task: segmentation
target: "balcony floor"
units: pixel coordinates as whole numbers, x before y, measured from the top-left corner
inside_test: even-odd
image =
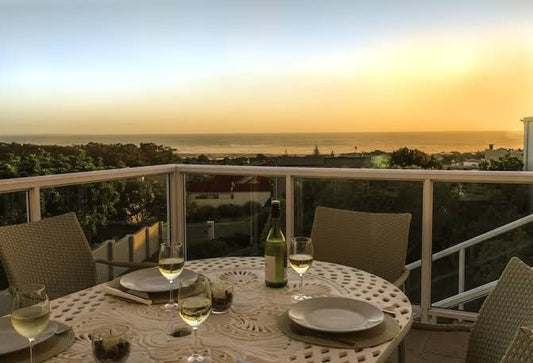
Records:
[[[438,363],[464,363],[465,361],[469,337],[469,332],[426,331],[426,330],[411,329],[406,338],[406,362],[411,363],[421,363],[425,362]],[[387,360],[387,363],[397,363],[397,357],[396,352]]]

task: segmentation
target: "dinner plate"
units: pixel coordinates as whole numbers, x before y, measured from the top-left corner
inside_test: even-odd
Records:
[[[325,297],[305,300],[295,304],[290,308],[288,313],[291,320],[297,324],[306,328],[319,331],[337,333],[342,333],[366,330],[371,328],[381,323],[384,319],[384,313],[377,307],[365,301],[342,297]]]
[[[23,349],[29,349],[29,343],[28,339],[18,334],[14,329],[12,325],[10,316],[5,316],[0,318],[0,355],[14,352]],[[50,321],[45,329],[36,339],[34,344],[38,344],[48,339],[53,336],[58,326],[52,321]]]
[[[138,291],[149,292],[162,292],[171,290],[169,282],[159,271],[157,267],[154,268],[151,268],[134,271],[123,276],[120,280],[120,284],[125,288]],[[187,269],[184,269],[178,278],[174,282],[174,287],[183,286],[188,286],[197,279],[197,273]],[[177,280],[179,280],[179,286]]]

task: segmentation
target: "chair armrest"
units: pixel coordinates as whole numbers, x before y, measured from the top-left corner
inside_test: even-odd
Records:
[[[393,283],[395,286],[403,290],[405,282],[409,276],[410,272],[406,267],[405,268],[404,266],[402,275],[395,281]]]
[[[449,331],[453,332],[460,331],[471,332],[473,325],[461,324],[435,324],[423,323],[415,321],[412,325],[412,328],[416,329],[432,331]]]
[[[113,266],[131,268],[138,268],[136,269],[145,268],[156,267],[158,263],[152,262],[131,262],[113,261],[100,259],[96,259],[94,263],[99,263]]]

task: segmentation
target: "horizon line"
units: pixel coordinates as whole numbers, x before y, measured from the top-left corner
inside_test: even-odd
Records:
[[[358,134],[389,133],[459,133],[482,132],[523,132],[523,129],[509,129],[507,130],[426,130],[408,131],[404,130],[392,131],[352,131],[314,132],[310,131],[304,132],[293,131],[281,132],[223,132],[203,133],[199,132],[193,133],[41,133],[19,134],[3,134],[0,138],[18,136],[150,136],[201,135],[205,136],[212,135],[242,135],[265,134],[271,134],[275,135],[286,134],[351,134],[349,133]]]

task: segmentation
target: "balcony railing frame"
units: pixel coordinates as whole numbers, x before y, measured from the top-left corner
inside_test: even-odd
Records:
[[[34,177],[0,180],[0,193],[27,191],[29,221],[40,220],[40,189],[47,188],[159,175],[167,175],[169,238],[174,241],[186,241],[185,178],[188,174],[217,175],[241,175],[279,177],[286,179],[286,233],[288,239],[294,235],[294,183],[297,178],[316,178],[364,180],[403,181],[422,183],[422,240],[421,263],[421,296],[420,311],[422,321],[427,322],[437,316],[443,316],[440,309],[431,307],[431,287],[433,207],[433,190],[435,183],[441,182],[450,183],[490,183],[533,184],[533,172],[498,172],[387,169],[308,168],[303,167],[280,167],[170,164],[164,165],[106,170]],[[448,310],[445,316],[461,318],[465,316],[464,312]]]

